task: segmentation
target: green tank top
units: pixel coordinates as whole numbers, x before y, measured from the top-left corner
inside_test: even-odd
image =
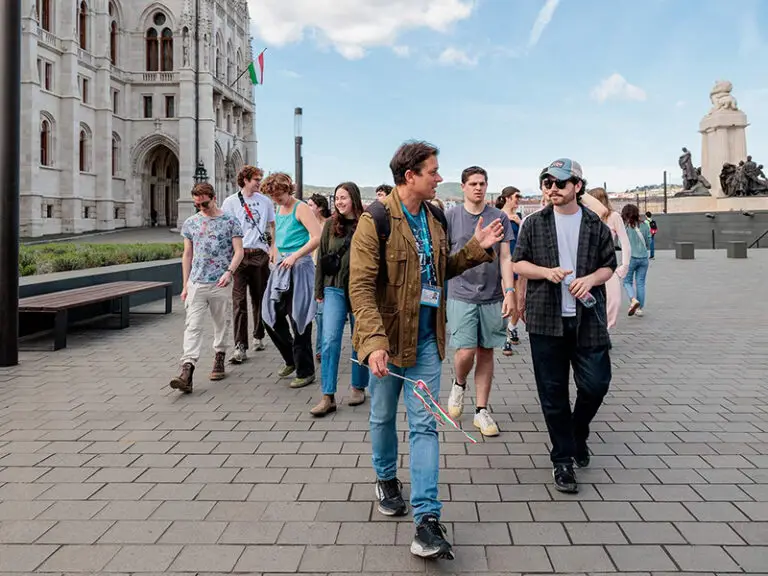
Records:
[[[276,215],[276,243],[278,252],[289,254],[297,251],[309,241],[310,237],[308,230],[303,225],[296,217],[296,211],[301,201],[297,201],[291,213],[287,215],[281,215],[279,208]]]

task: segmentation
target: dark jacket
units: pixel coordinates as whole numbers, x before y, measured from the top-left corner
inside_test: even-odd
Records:
[[[560,266],[554,212],[551,205],[528,217],[521,228],[513,257],[513,262],[526,261],[541,267],[552,268]],[[617,266],[614,244],[610,230],[595,213],[582,206],[582,216],[577,253],[577,260],[575,274],[577,278],[585,276],[605,267],[615,270]],[[527,284],[526,303],[526,326],[529,333],[551,336],[563,336],[561,285],[552,283],[547,280],[529,280]],[[594,287],[591,292],[598,302],[591,310],[577,302],[576,314],[578,328],[578,345],[584,347],[595,347],[610,346],[606,320],[606,294],[604,285]]]
[[[318,248],[317,255],[315,278],[315,299],[323,299],[324,288],[329,287],[340,288],[347,292],[349,281],[350,259],[350,251],[351,245],[348,244],[347,249],[341,259],[341,265],[338,273],[332,276],[326,275],[322,268],[322,260],[324,255],[340,251],[345,243],[349,240],[351,244],[351,238],[349,236],[350,225],[345,226],[345,231],[349,234],[342,238],[337,237],[333,232],[334,222],[333,218],[328,218],[324,224]]]
[[[399,367],[415,366],[417,358],[418,321],[421,297],[421,267],[415,239],[404,214],[397,187],[382,202],[389,211],[391,230],[386,247],[386,262],[380,262],[379,239],[372,216],[367,212],[362,215],[353,238],[351,250],[349,293],[353,314],[356,320],[353,338],[353,344],[361,360],[366,362],[370,353],[376,350],[387,350],[390,362]],[[446,333],[445,281],[481,263],[494,261],[495,253],[484,250],[474,237],[454,255],[449,256],[446,233],[437,219],[427,210],[428,225],[431,237],[438,285],[443,288],[436,321],[436,337],[440,358],[444,360]],[[379,266],[387,266],[387,285],[377,287]]]

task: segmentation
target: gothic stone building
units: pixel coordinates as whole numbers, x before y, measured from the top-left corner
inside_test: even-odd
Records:
[[[152,225],[175,227],[194,211],[190,196],[198,157],[203,163],[221,199],[234,191],[234,177],[244,163],[256,164],[256,141],[253,127],[255,108],[248,74],[235,81],[252,59],[247,0],[23,0],[21,143],[21,233],[27,237]]]

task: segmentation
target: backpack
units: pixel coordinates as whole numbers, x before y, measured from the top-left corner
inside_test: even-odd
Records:
[[[365,211],[371,215],[374,222],[379,241],[379,252],[380,256],[379,267],[379,284],[386,284],[388,280],[387,276],[386,255],[386,244],[391,232],[391,224],[389,214],[389,210],[378,199],[369,205]],[[425,202],[428,209],[434,218],[438,220],[446,234],[448,226],[445,214],[441,209],[430,202]]]

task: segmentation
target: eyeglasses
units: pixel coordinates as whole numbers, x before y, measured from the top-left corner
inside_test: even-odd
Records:
[[[573,183],[572,179],[564,180],[554,179],[548,178],[544,178],[542,181],[543,186],[548,190],[555,186],[560,190],[565,189],[568,183]]]
[[[210,200],[209,200],[198,203],[194,203],[195,208],[200,209],[205,209],[209,208]]]

